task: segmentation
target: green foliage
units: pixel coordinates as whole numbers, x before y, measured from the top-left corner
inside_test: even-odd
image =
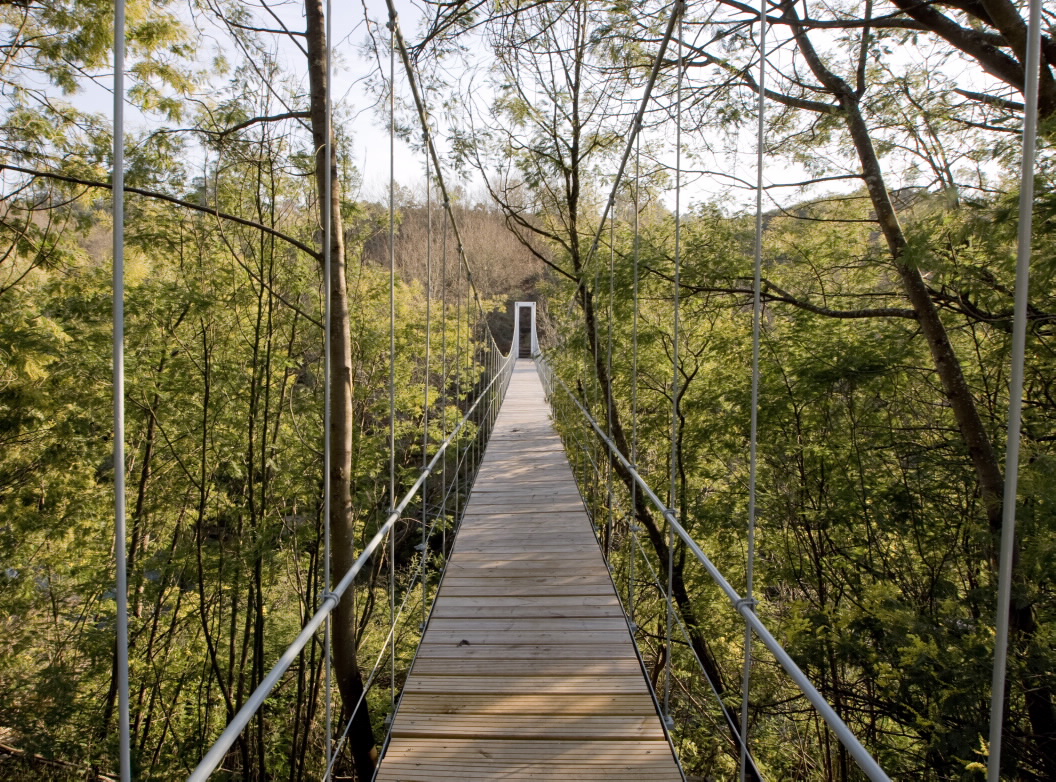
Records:
[[[153,200],[129,197],[126,219],[126,423],[132,730],[137,779],[183,779],[318,605],[322,574],[323,306],[318,262],[271,235]],[[0,615],[5,617],[0,653],[0,721],[7,743],[81,769],[113,770],[117,751],[115,691],[111,690],[116,609],[113,580],[113,435],[111,369],[111,276],[106,205],[29,190],[7,207],[2,228],[9,243],[0,271]],[[396,285],[396,489],[412,482],[421,466],[423,406],[428,383],[434,444],[459,420],[482,370],[465,295],[444,315],[434,301],[431,326],[434,343],[450,345],[449,373],[440,373],[438,349],[428,376],[424,368],[425,292],[417,279],[401,279]],[[370,538],[389,506],[389,273],[368,263],[353,263],[349,284],[353,357],[354,508],[361,542]],[[247,215],[280,231],[311,240],[317,222],[303,177],[287,173],[292,145],[283,133],[215,145],[216,162],[203,189],[218,210]],[[312,780],[323,775],[322,637],[303,655],[226,765],[243,773]],[[421,596],[411,581],[421,559],[408,528],[401,528],[396,563],[378,561],[354,589],[364,661],[380,652],[388,631],[384,595],[388,568],[396,568],[416,626]],[[179,191],[187,176],[180,142],[162,133],[133,140],[128,179],[159,190]],[[374,233],[368,219],[346,249],[354,260]],[[371,701],[380,727],[389,682],[383,677]],[[414,632],[404,630],[397,651],[404,664],[414,648]],[[376,205],[347,203],[348,214],[374,214]],[[104,158],[72,161],[86,172]],[[430,501],[438,504],[444,488],[433,484]],[[470,425],[458,442],[465,445],[477,432]],[[261,108],[243,105],[243,117]]]

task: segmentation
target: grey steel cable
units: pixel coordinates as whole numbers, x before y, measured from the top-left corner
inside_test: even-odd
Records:
[[[633,279],[632,350],[632,394],[631,407],[632,429],[630,448],[630,458],[633,465],[637,466],[638,439],[638,413],[639,291],[640,233],[640,135],[636,138],[635,161],[634,212]],[[636,543],[639,527],[637,521],[637,484],[632,481],[631,488],[632,538]],[[634,624],[634,556],[629,557],[628,608],[631,613],[632,624]]]
[[[126,489],[125,476],[124,349],[124,293],[124,93],[126,0],[116,0],[114,13],[113,154],[113,302],[113,382],[115,529],[115,563],[116,577],[115,592],[117,610],[115,648],[119,719],[119,760],[121,781],[126,782],[131,779],[131,748],[129,702],[129,666]]]
[[[742,747],[744,743],[737,724],[732,718],[724,705],[723,699],[692,644],[688,629],[682,617],[676,613],[675,619],[681,635],[697,664],[698,668],[714,697],[725,722],[735,743]],[[646,551],[639,540],[635,540],[637,548],[640,552],[653,580],[653,584],[662,595],[666,596],[666,591],[663,586],[660,575],[649,559]],[[754,757],[749,752],[747,758],[757,779],[763,780],[764,778],[755,761]]]
[[[758,435],[758,417],[760,374],[761,313],[761,282],[763,219],[762,205],[765,131],[765,112],[766,14],[767,0],[760,0],[760,19],[756,157],[756,191],[753,272],[753,309],[750,429],[749,502],[748,513],[748,542],[745,595],[747,610],[754,610],[754,567],[755,563]],[[752,626],[746,623],[745,629],[741,711],[739,776],[740,782],[745,782],[748,762],[749,710],[752,659]]]
[[[1032,234],[1035,159],[1037,132],[1040,64],[1041,0],[1030,0],[1025,71],[1024,111],[1018,235],[1009,407],[999,563],[996,631],[992,685],[989,741],[988,782],[998,782],[1000,775],[1001,745],[1002,741],[1012,576],[1014,565],[1016,511],[1025,355],[1026,326]]]
[[[679,375],[681,242],[681,142],[683,69],[682,28],[682,18],[679,14],[678,23],[679,47],[677,61],[675,148],[675,238],[673,296],[672,375],[672,421],[671,425],[669,505],[673,508],[678,507],[679,421],[680,411],[679,397],[680,391]],[[664,715],[670,729],[674,727],[670,708],[673,666],[671,641],[674,608],[671,596],[674,570],[674,530],[669,524],[668,535],[668,580],[666,633],[668,648],[665,665]]]
[[[390,71],[389,76],[390,98],[389,132],[390,154],[389,205],[389,252],[390,258],[389,281],[389,345],[390,349],[389,384],[389,500],[391,504],[395,499],[396,484],[395,451],[395,372],[396,352],[395,327],[395,125],[395,21],[390,21]],[[395,622],[395,533],[392,529],[389,544],[389,593],[390,615]],[[394,710],[396,700],[394,658],[391,680],[391,698]]]
[[[546,391],[547,399],[553,409],[555,418],[561,418],[562,440],[571,438],[577,446],[571,449],[574,454],[584,448],[578,432],[583,428],[568,420],[571,413],[564,414],[565,406],[558,406],[554,393],[555,387],[552,370],[544,360],[537,363],[537,369]],[[740,735],[737,724],[723,707],[723,700],[696,651],[692,647],[687,626],[681,617],[676,612],[675,619],[681,634],[718,704],[735,745],[740,745]],[[633,561],[640,552],[653,584],[666,603],[667,593],[660,575],[650,560],[637,535],[633,535],[629,549],[629,560]],[[753,757],[749,754],[748,760],[758,780],[764,778],[757,766]],[[638,483],[632,482],[632,494]],[[659,699],[654,692],[654,698],[659,707]],[[577,482],[582,482],[577,474]]]
[[[449,218],[447,210],[445,210],[441,252],[442,258],[441,277],[442,299],[442,325],[441,342],[443,377],[441,384],[441,433],[446,437],[447,424],[446,419],[448,379],[449,377],[447,339],[448,323],[448,292],[447,273],[448,251],[447,247]],[[447,475],[447,459],[444,458],[442,480],[445,487],[441,510],[445,523],[441,530],[441,552],[442,560],[446,562],[446,517],[448,490]]]
[[[514,360],[511,356],[507,356],[500,368],[492,375],[486,388],[477,398],[476,405],[489,394],[496,394],[500,401],[504,398]],[[376,680],[387,651],[391,645],[393,656],[395,652],[395,624],[384,641],[372,669],[365,682],[359,698],[351,713],[355,715]],[[337,742],[335,757],[327,771],[329,775],[337,754],[342,748],[352,724],[351,717],[347,722]],[[413,579],[396,614],[398,618],[403,616],[409,603],[414,584]],[[386,739],[386,747],[391,734],[391,725],[390,732]],[[438,521],[434,519],[432,529]]]
[[[614,383],[613,376],[613,328],[615,285],[615,221],[610,219],[609,285],[607,315],[607,353],[606,360],[610,389]],[[611,556],[612,538],[614,531],[614,512],[613,473],[611,460],[606,463],[606,485],[607,507],[605,558],[608,564]],[[614,414],[614,396],[611,392],[606,395],[607,429],[611,436],[613,430]]]
[[[332,490],[331,485],[332,457],[332,434],[331,430],[332,410],[332,311],[332,220],[333,216],[332,149],[332,96],[331,83],[332,2],[327,0],[326,11],[324,146],[321,152],[324,156],[324,195],[322,208],[324,243],[323,279],[324,295],[324,461],[323,473],[324,497],[324,595],[330,592],[332,578],[331,567],[332,546],[331,531]],[[332,635],[332,617],[327,614],[324,631],[324,656],[325,720],[327,773],[323,781],[328,780],[333,758]]]
[[[591,386],[594,393],[593,406],[595,410],[600,408],[599,396],[605,392],[606,400],[611,396],[610,389],[603,389],[597,370],[589,367],[600,355],[600,336],[596,327],[593,332],[592,354],[583,358],[588,365],[584,369],[584,373],[592,378]],[[592,487],[592,519],[596,524],[598,520],[598,504],[600,500],[600,465],[596,470]],[[591,295],[596,303],[600,282],[600,270],[595,270],[593,285]],[[599,449],[599,466],[602,449],[595,443],[591,441],[591,447]],[[611,376],[608,384],[611,389]],[[596,304],[594,311],[597,312]],[[599,531],[595,530],[596,536]]]
[[[454,215],[452,203],[429,127],[426,105],[420,92],[412,63],[398,21],[398,17],[393,0],[386,0],[390,20],[389,24],[404,67],[423,131],[425,136],[427,154],[432,158],[438,185],[444,200],[445,209],[450,219],[459,253],[460,260],[464,266],[472,293],[487,331],[491,334],[490,326],[487,322],[482,299],[477,290],[461,232]]]
[[[323,604],[303,627],[301,631],[246,701],[188,778],[188,782],[204,782],[223,760],[227,752],[279,681],[314,635],[369,560],[379,549],[409,503],[418,494],[427,476],[436,470],[437,465],[446,455],[447,449],[467,424],[480,402],[479,396],[441,445],[428,464],[379,528],[356,560],[330,593],[324,597]],[[499,382],[501,376],[490,381],[494,383]]]
[[[462,343],[461,335],[462,327],[461,315],[462,305],[462,276],[460,267],[457,263],[455,268],[459,269],[456,286],[455,321],[456,326],[455,335],[455,354],[453,363],[455,371],[455,406],[462,404],[462,355],[461,351]],[[457,523],[461,516],[461,495],[462,487],[461,472],[462,454],[456,462],[454,480],[456,489],[454,495],[454,516]]]
[[[433,234],[432,211],[432,187],[430,161],[427,155],[425,160],[426,172],[426,199],[427,221],[426,266],[426,331],[425,372],[423,410],[423,429],[422,452],[423,465],[428,462],[430,387],[431,376],[432,298],[432,244]],[[427,487],[423,487],[422,518],[423,535],[422,544],[422,603],[423,607],[422,624],[423,632],[427,618],[425,606],[427,602],[427,571],[429,536],[427,530]]]
[[[733,606],[752,627],[754,632],[820,715],[866,776],[874,782],[890,782],[889,778],[839,715],[825,700],[806,675],[753,611],[748,610],[745,599],[734,589],[720,571],[680,523],[674,510],[666,506],[626,457],[616,446],[585,407],[572,393],[559,376],[552,375],[556,381],[608,449],[626,469],[648,499],[662,514]]]
[[[664,61],[664,57],[676,30],[676,25],[683,17],[686,6],[685,0],[675,0],[666,28],[646,83],[638,109],[632,121],[625,148],[621,157],[610,194],[604,205],[593,241],[584,263],[584,268],[589,266],[599,246],[602,233],[610,212],[614,204],[616,195],[636,140],[641,130],[645,111],[650,101],[655,84]]]

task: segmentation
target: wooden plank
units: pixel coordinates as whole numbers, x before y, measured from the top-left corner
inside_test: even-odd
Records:
[[[585,691],[602,694],[629,693],[641,692],[644,681],[640,672],[636,675],[616,676],[572,676],[547,680],[513,675],[507,676],[438,676],[412,675],[405,684],[405,692],[452,693],[533,694],[577,694]]]
[[[670,748],[667,742],[630,740],[605,742],[593,747],[582,742],[562,740],[536,741],[499,741],[470,738],[445,738],[431,739],[420,738],[407,741],[403,750],[390,747],[389,752],[394,757],[408,756],[413,752],[429,748],[440,756],[468,758],[476,757],[481,758],[491,757],[502,759],[530,758],[534,752],[536,757],[563,757],[583,763],[608,762],[621,757],[627,758],[635,756],[639,748],[644,758],[670,755]]]
[[[568,632],[620,631],[626,634],[626,624],[624,619],[599,616],[592,618],[588,617],[541,619],[516,615],[509,615],[502,618],[475,618],[471,619],[453,618],[434,618],[429,621],[430,629],[439,637],[460,632],[464,628],[478,633],[499,634],[506,632],[518,632],[522,633],[535,632],[556,634]]]
[[[623,621],[624,614],[621,606],[549,606],[541,604],[536,606],[519,608],[516,613],[518,622],[528,619],[560,619],[577,618],[588,619],[594,617],[617,618]],[[499,618],[508,617],[511,613],[509,608],[490,606],[466,607],[453,607],[446,601],[434,609],[432,619],[441,619],[456,618],[460,619]]]
[[[598,573],[606,570],[605,566],[595,557],[584,554],[574,554],[557,560],[542,563],[529,559],[523,559],[512,558],[503,560],[471,557],[453,556],[447,567],[447,571],[454,571],[471,569],[494,570],[503,568],[523,572],[548,573],[562,570],[572,570],[572,572],[581,572],[584,567],[593,567]]]
[[[572,597],[581,596],[586,597],[611,594],[612,588],[610,584],[566,586],[562,585],[545,585],[533,584],[531,579],[524,579],[529,583],[521,584],[522,580],[493,578],[488,581],[495,586],[465,580],[453,581],[445,586],[445,597],[487,597],[496,595],[533,597],[564,596]]]
[[[488,585],[501,589],[512,587],[532,588],[536,587],[554,591],[564,589],[574,592],[589,588],[588,594],[594,594],[596,589],[606,587],[605,593],[611,593],[611,582],[605,570],[596,573],[580,574],[555,574],[541,575],[537,573],[529,573],[489,579]],[[479,583],[475,575],[450,572],[444,577],[443,588],[472,586]]]
[[[391,768],[392,776],[380,775],[376,779],[400,782],[445,782],[449,780],[460,782],[473,782],[477,780],[501,780],[521,782],[566,782],[571,777],[584,782],[605,782],[622,779],[649,782],[672,779],[669,771],[658,770],[650,772],[642,771],[632,760],[610,764],[573,767],[563,763],[559,768],[550,767],[551,759],[536,757],[535,759],[506,763],[489,759],[466,763],[454,760],[438,765],[417,760],[408,763],[394,762]]]
[[[537,525],[530,529],[505,528],[506,540],[503,539],[504,532],[501,527],[477,531],[472,535],[468,535],[465,540],[456,540],[455,550],[481,548],[492,550],[504,547],[520,551],[531,550],[546,551],[572,547],[589,550],[597,545],[597,537],[589,530],[582,530],[571,532],[545,525]],[[600,564],[602,560],[600,554],[595,558]]]
[[[514,564],[528,565],[542,572],[546,571],[556,562],[564,563],[570,561],[590,563],[604,569],[603,561],[593,552],[578,550],[568,550],[561,547],[545,550],[524,551],[516,549],[508,550],[505,554],[501,551],[476,551],[471,546],[457,551],[458,564],[463,565],[479,562],[487,562],[496,565]]]
[[[651,699],[639,693],[605,695],[589,693],[539,695],[535,694],[496,696],[464,693],[458,694],[405,693],[400,702],[400,712],[442,714],[472,714],[500,715],[511,713],[526,715],[545,715],[555,713],[570,715],[616,714],[650,716],[655,715],[655,705]]]
[[[546,677],[581,675],[597,676],[626,675],[636,676],[642,674],[638,660],[621,657],[614,659],[586,660],[557,658],[508,660],[504,659],[485,660],[477,658],[473,675],[503,676]],[[468,671],[465,659],[461,658],[428,657],[415,660],[415,675],[444,675],[451,676],[466,675]]]
[[[567,780],[572,779],[646,779],[669,780],[680,778],[675,770],[671,750],[667,742],[661,740],[617,741],[531,741],[478,739],[470,741],[451,738],[428,738],[406,737],[391,746],[385,760],[393,766],[382,765],[381,773],[425,773],[424,779],[443,778],[490,779],[510,778]]]
[[[427,643],[423,643],[418,652],[418,658],[439,657],[453,657],[464,660],[472,666],[482,659],[553,659],[563,655],[567,658],[587,662],[594,659],[608,659],[625,653],[627,648],[623,640],[609,644],[601,643],[579,644],[562,642],[555,644],[516,644],[510,643],[467,645],[433,643],[430,638]]]
[[[610,591],[606,594],[583,596],[555,596],[544,598],[532,598],[520,596],[499,595],[486,599],[471,597],[456,597],[445,594],[444,609],[489,607],[510,609],[519,608],[534,608],[540,605],[557,608],[562,607],[620,606],[619,599]]]
[[[392,729],[393,738],[410,737],[435,737],[473,735],[479,738],[553,740],[577,738],[601,741],[618,740],[661,740],[663,733],[655,717],[619,716],[550,715],[543,721],[536,715],[504,715],[501,720],[489,715],[426,715],[406,713]]]

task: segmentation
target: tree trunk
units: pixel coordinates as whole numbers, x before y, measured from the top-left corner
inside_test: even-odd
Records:
[[[355,540],[350,487],[353,420],[350,324],[346,280],[343,225],[340,211],[341,193],[336,154],[327,122],[327,42],[322,0],[305,0],[306,40],[309,64],[310,116],[316,159],[316,181],[320,207],[329,201],[332,239],[329,258],[322,258],[322,262],[329,265],[331,306],[330,380],[331,390],[331,468],[326,479],[330,484],[331,504],[329,519],[332,545],[331,564],[334,582],[339,581],[355,561]],[[369,781],[374,772],[375,741],[365,701],[360,704],[364,684],[358,667],[353,602],[348,595],[335,608],[333,616],[333,643],[335,674],[344,705],[344,720],[355,716],[349,735],[349,743],[358,778]],[[326,165],[329,166],[329,190],[327,186]],[[324,153],[328,147],[330,152],[328,161]]]

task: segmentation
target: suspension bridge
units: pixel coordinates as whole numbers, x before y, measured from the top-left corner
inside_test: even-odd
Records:
[[[467,505],[456,512],[460,525],[411,667],[398,698],[393,674],[393,711],[375,777],[381,782],[494,779],[553,780],[684,780],[669,730],[673,726],[666,696],[655,692],[657,674],[646,667],[635,641],[637,629],[616,589],[598,532],[599,520],[588,515],[560,437],[553,428],[551,406],[560,395],[577,411],[591,439],[604,445],[600,462],[621,468],[664,525],[670,554],[676,540],[695,558],[746,624],[744,701],[739,725],[726,704],[721,707],[731,741],[740,756],[740,778],[761,778],[749,751],[747,709],[753,638],[764,645],[868,779],[885,781],[889,777],[755,613],[750,571],[745,595],[734,589],[680,522],[675,511],[636,472],[633,453],[624,453],[613,440],[611,427],[595,418],[539,357],[533,310],[528,359],[520,358],[516,343],[505,358],[492,337],[481,363],[484,375],[461,423],[445,439],[348,572],[324,592],[320,608],[209,749],[189,780],[201,782],[220,768],[231,747],[291,665],[324,625],[357,576],[390,539],[395,524],[447,458],[445,452],[462,430],[473,432],[470,447],[482,451]],[[685,3],[675,2],[628,138],[586,262],[593,262],[635,145],[652,89],[675,35]],[[472,279],[429,128],[428,113],[391,4],[392,80],[397,52],[404,63],[419,114],[427,156],[443,200],[470,286]],[[758,399],[760,213],[757,217],[752,447],[754,461]],[[120,672],[123,778],[128,778],[128,672],[126,648]],[[677,427],[679,255],[676,248],[674,286],[673,426]],[[119,603],[128,591],[122,570],[125,541],[123,485],[118,485],[117,534]],[[117,443],[123,439],[121,354],[115,346]],[[665,591],[668,648],[675,630],[670,582],[657,575],[658,590]],[[332,743],[327,714],[327,780],[345,735]],[[760,172],[762,164],[763,74],[759,74]],[[1003,685],[995,672],[995,713],[1000,714]],[[119,609],[118,650],[128,628]],[[994,671],[1004,671],[1002,639]],[[1000,748],[1000,719],[991,743],[995,751]],[[1003,579],[1000,606],[1008,603],[1007,583]],[[750,523],[754,522],[754,462]],[[997,623],[1007,637],[1007,615]],[[115,194],[122,193],[121,179],[115,176]],[[370,690],[378,665],[365,684]],[[390,642],[396,636],[395,609]]]

